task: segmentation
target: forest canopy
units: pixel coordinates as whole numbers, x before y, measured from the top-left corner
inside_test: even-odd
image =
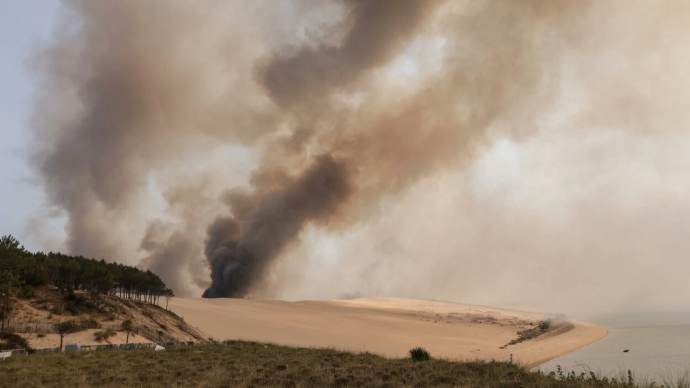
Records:
[[[0,238],[0,289],[4,292],[13,291],[25,296],[31,296],[35,287],[43,285],[50,285],[63,289],[79,290],[92,293],[117,296],[156,304],[160,296],[170,296],[174,294],[157,275],[148,270],[144,271],[132,266],[77,256],[71,256],[59,253],[28,252],[11,234]]]

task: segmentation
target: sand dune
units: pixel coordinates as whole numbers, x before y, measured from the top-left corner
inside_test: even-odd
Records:
[[[382,297],[340,301],[305,301],[295,302],[237,299],[193,299],[175,298],[170,301],[170,308],[192,325],[197,327],[216,339],[240,339],[300,346],[329,347],[353,351],[367,351],[393,357],[403,357],[412,347],[423,346],[434,356],[457,359],[489,359],[506,360],[513,354],[514,359],[531,366],[569,352],[602,338],[607,334],[606,329],[579,320],[568,320],[574,327],[566,332],[547,335],[502,349],[498,349],[518,337],[517,331],[531,328],[549,315],[446,302]]]

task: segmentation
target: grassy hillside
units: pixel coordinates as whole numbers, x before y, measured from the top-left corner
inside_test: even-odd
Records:
[[[137,342],[140,337],[153,342],[164,341],[194,341],[207,340],[206,335],[188,324],[174,313],[154,304],[140,302],[128,299],[94,293],[77,292],[62,290],[49,286],[42,286],[36,288],[30,297],[10,297],[8,318],[5,322],[6,330],[18,334],[31,342],[38,343],[50,339],[59,344],[59,336],[55,333],[54,324],[59,322],[74,321],[80,331],[112,328],[119,331],[122,321],[131,320],[138,328],[137,339],[131,338],[129,342]],[[107,343],[90,337],[85,342]],[[0,347],[6,349],[13,348],[5,344],[0,343]]]
[[[631,387],[628,381],[621,383],[571,377],[546,376],[542,374],[529,372],[513,364],[502,362],[456,362],[436,359],[416,362],[409,359],[388,359],[366,353],[354,354],[326,349],[305,349],[234,341],[224,345],[208,345],[192,347],[175,347],[157,353],[150,349],[89,351],[78,354],[48,354],[13,357],[0,363],[0,387],[248,387],[488,387]]]
[[[0,349],[12,349],[26,347],[26,343],[21,337],[29,341],[31,346],[47,348],[59,346],[60,342],[57,332],[82,335],[72,335],[71,341],[91,343],[98,337],[105,341],[114,340],[118,342],[128,341],[130,334],[137,334],[149,341],[172,341],[205,340],[204,335],[194,328],[187,326],[184,320],[158,306],[175,295],[156,274],[132,266],[77,256],[73,256],[57,253],[29,252],[13,236],[0,236],[0,313],[1,325],[7,333],[18,334],[9,338],[0,338]],[[126,321],[127,335],[123,341],[117,332]],[[55,328],[57,322],[62,324],[60,331]],[[104,336],[94,334],[100,329]]]

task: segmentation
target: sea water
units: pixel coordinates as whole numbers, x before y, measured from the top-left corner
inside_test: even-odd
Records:
[[[607,336],[601,340],[541,365],[537,369],[547,373],[557,370],[559,364],[566,374],[573,370],[577,373],[593,371],[601,376],[627,378],[627,371],[631,370],[636,380],[640,381],[644,380],[675,385],[679,378],[690,382],[690,312],[682,313],[630,313],[602,315],[589,317],[588,321],[607,328],[609,332]]]

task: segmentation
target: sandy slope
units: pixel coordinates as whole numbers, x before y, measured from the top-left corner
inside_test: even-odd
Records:
[[[122,344],[126,343],[126,338],[127,334],[124,332],[117,332],[115,336],[109,338],[108,342],[97,342],[94,338],[93,333],[99,330],[92,329],[75,333],[67,334],[63,340],[63,345],[74,343],[80,343],[88,345],[105,344]],[[29,341],[29,344],[33,349],[56,347],[60,346],[60,339],[58,334],[48,334],[42,337],[39,337],[35,334],[22,335]],[[150,341],[138,335],[134,336],[130,335],[129,339],[129,343],[149,343]]]
[[[94,320],[104,328],[118,326],[124,321],[130,318],[139,328],[139,334],[134,338],[130,337],[130,343],[145,343],[157,341],[202,341],[207,339],[206,334],[195,330],[174,314],[156,305],[110,296],[100,295],[101,301],[105,307],[101,312],[90,311],[82,306],[81,312],[76,315],[65,313],[61,315],[52,312],[57,308],[64,310],[64,294],[51,285],[35,289],[35,298],[27,299],[11,298],[12,312],[10,316],[13,331],[27,339],[31,348],[59,347],[60,340],[58,334],[49,334],[39,337],[35,329],[40,333],[52,332],[53,324],[69,320],[79,323],[88,320]],[[95,343],[93,333],[100,330],[90,330],[69,334],[64,340],[64,344],[77,342],[87,344]],[[109,338],[109,344],[125,344],[127,334],[119,331],[116,336]],[[77,291],[76,293],[90,297],[84,293]]]
[[[189,323],[217,339],[241,339],[301,346],[330,347],[354,351],[367,351],[392,356],[404,356],[412,347],[423,346],[434,356],[463,359],[489,359],[506,360],[513,354],[515,359],[528,365],[535,365],[576,349],[602,338],[607,334],[606,329],[571,319],[575,329],[556,335],[549,335],[502,349],[498,348],[518,337],[516,333],[549,316],[541,314],[528,313],[446,302],[382,297],[343,301],[306,301],[296,302],[232,299],[191,299],[175,298],[170,301],[171,309]]]

